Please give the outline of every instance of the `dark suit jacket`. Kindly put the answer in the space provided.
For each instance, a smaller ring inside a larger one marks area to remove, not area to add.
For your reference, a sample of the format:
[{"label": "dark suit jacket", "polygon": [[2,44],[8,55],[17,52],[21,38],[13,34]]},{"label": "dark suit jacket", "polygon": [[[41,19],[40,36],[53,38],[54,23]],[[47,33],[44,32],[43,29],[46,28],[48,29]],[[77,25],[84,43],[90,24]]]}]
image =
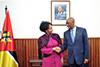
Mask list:
[{"label": "dark suit jacket", "polygon": [[61,48],[61,52],[67,49],[68,47],[68,60],[69,64],[73,64],[74,63],[74,59],[75,59],[77,64],[79,65],[83,63],[84,61],[84,59],[89,59],[89,46],[87,34],[86,29],[78,27],[76,27],[76,33],[74,43],[72,43],[71,35],[70,34],[70,30],[65,31],[64,34],[64,44],[59,48]]},{"label": "dark suit jacket", "polygon": [[58,12],[55,16],[55,20],[62,20],[66,20],[67,17],[65,16],[67,15],[66,11],[63,11],[59,18],[60,19],[57,19]]}]

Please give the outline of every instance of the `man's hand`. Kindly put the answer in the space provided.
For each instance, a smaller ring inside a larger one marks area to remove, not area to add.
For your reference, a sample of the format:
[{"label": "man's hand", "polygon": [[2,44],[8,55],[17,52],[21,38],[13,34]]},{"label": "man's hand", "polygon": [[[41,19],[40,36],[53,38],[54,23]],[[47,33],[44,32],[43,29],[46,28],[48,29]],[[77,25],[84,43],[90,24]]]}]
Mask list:
[{"label": "man's hand", "polygon": [[59,47],[55,47],[54,46],[53,51],[57,51],[55,52],[59,53],[61,52],[61,48]]},{"label": "man's hand", "polygon": [[88,63],[90,61],[88,59],[84,59],[84,64]]}]

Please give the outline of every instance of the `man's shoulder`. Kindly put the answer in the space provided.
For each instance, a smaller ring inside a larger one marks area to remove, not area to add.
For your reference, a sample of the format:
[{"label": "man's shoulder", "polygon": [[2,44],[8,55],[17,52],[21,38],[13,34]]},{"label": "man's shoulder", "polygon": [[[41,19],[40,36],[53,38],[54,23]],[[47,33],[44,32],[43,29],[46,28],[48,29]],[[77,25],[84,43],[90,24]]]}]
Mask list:
[{"label": "man's shoulder", "polygon": [[81,30],[85,30],[85,28],[81,27],[77,27],[76,25],[76,28]]},{"label": "man's shoulder", "polygon": [[63,14],[67,14],[66,11],[63,11]]},{"label": "man's shoulder", "polygon": [[68,33],[70,30],[69,29],[64,32],[64,33]]}]

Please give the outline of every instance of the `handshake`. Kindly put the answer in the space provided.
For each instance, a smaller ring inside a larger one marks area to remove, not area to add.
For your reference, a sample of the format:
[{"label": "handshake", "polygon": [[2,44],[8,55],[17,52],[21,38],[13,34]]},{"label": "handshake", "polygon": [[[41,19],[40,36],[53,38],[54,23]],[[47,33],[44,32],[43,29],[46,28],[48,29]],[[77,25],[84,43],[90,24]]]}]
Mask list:
[{"label": "handshake", "polygon": [[53,51],[57,51],[55,52],[59,53],[61,52],[61,48],[59,47],[55,47],[54,46]]}]

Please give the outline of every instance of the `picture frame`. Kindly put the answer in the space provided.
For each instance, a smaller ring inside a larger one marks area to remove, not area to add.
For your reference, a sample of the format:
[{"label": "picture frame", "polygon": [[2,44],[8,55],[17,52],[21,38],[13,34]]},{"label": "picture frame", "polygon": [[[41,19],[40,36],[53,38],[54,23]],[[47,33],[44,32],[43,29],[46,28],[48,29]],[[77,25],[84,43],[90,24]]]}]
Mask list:
[{"label": "picture frame", "polygon": [[67,1],[51,1],[51,22],[53,26],[65,26],[66,24],[66,19],[70,17],[70,1],[69,0]]}]

